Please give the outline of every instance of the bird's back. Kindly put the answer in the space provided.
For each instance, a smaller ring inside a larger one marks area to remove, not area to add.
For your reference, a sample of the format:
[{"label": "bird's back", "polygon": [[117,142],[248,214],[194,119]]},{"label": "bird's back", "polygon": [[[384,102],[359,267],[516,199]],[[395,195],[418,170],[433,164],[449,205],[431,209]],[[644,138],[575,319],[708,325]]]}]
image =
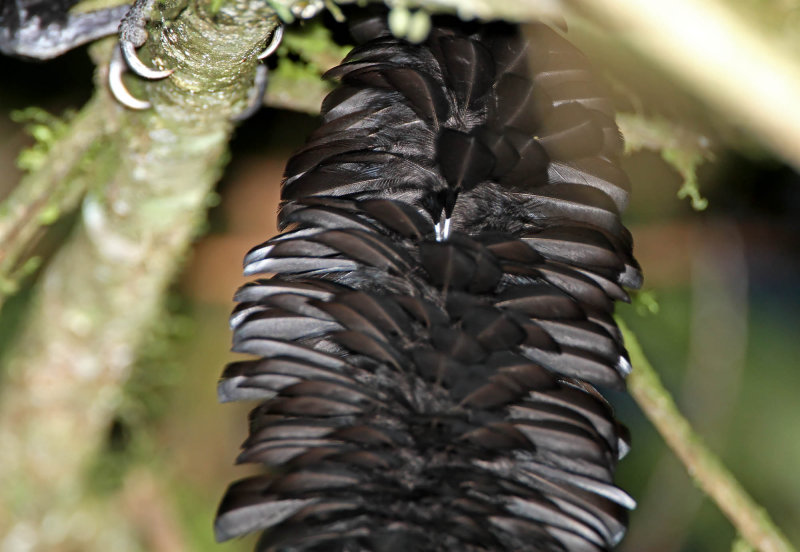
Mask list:
[{"label": "bird's back", "polygon": [[625,433],[596,387],[623,388],[629,362],[612,315],[614,301],[628,299],[623,287],[638,287],[641,276],[631,252],[631,238],[619,219],[627,197],[627,179],[618,164],[622,143],[609,101],[597,86],[585,58],[555,30],[536,24],[525,41],[514,27],[498,23],[478,25],[437,18],[427,41],[416,46],[390,35],[381,16],[354,23],[352,36],[361,43],[328,75],[342,83],[322,104],[323,124],[287,164],[280,218],[281,234],[250,251],[245,260],[247,274],[274,273],[240,289],[233,318],[234,350],[256,357],[227,366],[218,390],[222,400],[260,399],[251,415],[249,435],[239,461],[264,464],[266,473],[232,484],[220,507],[215,529],[220,540],[263,529],[260,550],[323,551],[606,551],[621,539],[631,498],[612,484],[615,465],[627,447]]}]

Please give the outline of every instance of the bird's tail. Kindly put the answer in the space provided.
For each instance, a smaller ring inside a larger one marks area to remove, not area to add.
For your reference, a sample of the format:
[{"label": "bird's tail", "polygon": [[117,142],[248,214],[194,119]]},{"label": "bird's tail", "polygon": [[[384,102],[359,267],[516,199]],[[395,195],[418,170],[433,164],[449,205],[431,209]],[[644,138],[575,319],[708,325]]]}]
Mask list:
[{"label": "bird's tail", "polygon": [[627,199],[627,179],[617,164],[622,145],[609,100],[597,88],[585,58],[555,30],[535,24],[524,41],[513,26],[437,20],[426,42],[416,45],[391,36],[382,18],[373,16],[352,26],[358,45],[329,75],[342,83],[323,103],[323,124],[287,164],[280,223],[284,232],[247,253],[245,273],[275,273],[241,288],[232,320],[235,350],[257,358],[228,365],[219,386],[220,400],[259,399],[239,461],[266,465],[266,473],[232,484],[221,504],[215,526],[218,540],[264,529],[260,550],[378,551],[607,551],[621,539],[632,499],[612,484],[616,462],[627,448],[625,433],[596,387],[622,388],[630,365],[612,314],[614,300],[628,300],[623,286],[637,287],[641,278],[620,213]]}]

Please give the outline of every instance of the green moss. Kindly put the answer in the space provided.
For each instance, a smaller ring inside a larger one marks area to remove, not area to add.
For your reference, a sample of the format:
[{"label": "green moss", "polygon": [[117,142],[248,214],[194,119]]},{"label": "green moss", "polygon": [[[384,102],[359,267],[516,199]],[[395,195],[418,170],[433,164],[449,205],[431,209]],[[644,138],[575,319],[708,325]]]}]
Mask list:
[{"label": "green moss", "polygon": [[91,12],[122,5],[129,3],[129,0],[83,0],[71,8],[70,7],[70,12],[77,13],[84,13]]},{"label": "green moss", "polygon": [[70,124],[75,115],[75,111],[68,111],[61,117],[51,114],[37,106],[11,112],[11,119],[15,122],[25,125],[25,129],[35,140],[34,145],[20,152],[17,161],[17,166],[24,171],[33,172],[40,169],[47,160],[47,156],[50,150],[59,139],[66,135],[70,128]]},{"label": "green moss", "polygon": [[278,67],[270,75],[270,85],[267,90],[266,101],[268,105],[311,114],[318,114],[322,100],[333,88],[332,84],[321,79],[317,70],[313,67],[301,62],[295,62],[288,58],[284,58],[279,61]]},{"label": "green moss", "polygon": [[389,14],[388,20],[389,28],[396,37],[403,38],[413,43],[420,43],[426,39],[431,29],[431,21],[430,16],[425,10],[416,10],[412,11],[403,5],[399,5],[392,8]]},{"label": "green moss", "polygon": [[219,11],[226,0],[211,0],[208,10],[210,13],[215,14]]},{"label": "green moss", "polygon": [[352,46],[341,46],[334,41],[332,32],[318,19],[308,23],[296,31],[292,30],[286,33],[281,46],[277,52],[282,59],[291,53],[296,55],[319,75],[323,72],[339,63],[351,50]]},{"label": "green moss", "polygon": [[689,198],[693,209],[697,211],[702,211],[706,209],[708,205],[708,200],[702,196],[698,186],[697,175],[697,168],[704,162],[705,158],[702,153],[680,148],[665,148],[662,152],[662,158],[676,170],[683,177],[683,183],[677,194],[678,199],[684,199]]},{"label": "green moss", "polygon": [[705,210],[708,205],[707,199],[702,196],[698,185],[697,170],[705,161],[713,159],[708,138],[686,128],[661,118],[649,118],[642,115],[629,113],[618,113],[617,122],[626,139],[626,153],[632,153],[643,149],[660,152],[663,160],[681,175],[683,182],[677,193],[679,199],[689,198],[693,209],[697,211]]},{"label": "green moss", "polygon": [[631,293],[631,303],[636,312],[639,316],[654,315],[659,313],[660,307],[655,291],[649,290],[643,290]]}]

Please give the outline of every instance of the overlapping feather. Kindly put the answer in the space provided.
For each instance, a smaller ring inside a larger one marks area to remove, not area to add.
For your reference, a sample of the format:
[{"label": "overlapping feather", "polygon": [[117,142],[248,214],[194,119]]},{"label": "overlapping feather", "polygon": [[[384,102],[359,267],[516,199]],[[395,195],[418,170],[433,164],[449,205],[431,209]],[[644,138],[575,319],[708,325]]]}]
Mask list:
[{"label": "overlapping feather", "polygon": [[283,191],[282,234],[253,249],[246,258],[246,274],[276,273],[240,289],[232,322],[235,350],[258,358],[228,365],[219,387],[220,400],[259,399],[239,461],[264,464],[266,472],[230,486],[215,523],[218,540],[264,529],[258,549],[296,551],[608,551],[622,538],[631,498],[612,484],[616,462],[627,450],[626,434],[596,386],[622,388],[629,365],[618,329],[611,318],[614,300],[627,300],[623,286],[638,287],[641,275],[631,253],[631,239],[618,217],[626,202],[628,183],[617,163],[621,142],[608,101],[595,84],[586,60],[561,35],[544,25],[535,25],[527,44],[506,24],[469,25],[439,20],[425,43],[416,46],[390,36],[380,17],[354,24],[354,35],[363,42],[329,76],[343,83],[323,104],[323,124],[288,164]]}]

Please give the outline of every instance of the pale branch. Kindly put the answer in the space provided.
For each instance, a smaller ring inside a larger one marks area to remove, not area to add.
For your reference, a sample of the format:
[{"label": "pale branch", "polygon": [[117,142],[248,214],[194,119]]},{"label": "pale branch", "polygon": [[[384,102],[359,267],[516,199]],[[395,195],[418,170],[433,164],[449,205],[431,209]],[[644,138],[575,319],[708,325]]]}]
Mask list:
[{"label": "pale branch", "polygon": [[25,255],[45,227],[61,215],[74,209],[85,191],[86,180],[80,177],[81,161],[103,136],[114,131],[118,120],[117,113],[104,104],[104,100],[96,95],[70,123],[68,132],[55,142],[49,150],[47,160],[39,169],[26,175],[0,206],[0,308],[4,301],[5,297],[17,290],[19,266],[25,261]]},{"label": "pale branch", "polygon": [[628,379],[628,389],[647,417],[655,427],[685,467],[697,486],[714,501],[735,527],[744,540],[760,552],[795,552],[795,550],[769,516],[765,510],[752,499],[714,453],[709,450],[678,409],[671,395],[663,386],[658,375],[647,359],[637,339],[621,318],[617,317],[617,321],[623,334],[634,370]]},{"label": "pale branch", "polygon": [[47,267],[37,287],[25,325],[8,356],[0,400],[0,549],[17,549],[23,542],[26,550],[137,550],[131,527],[122,518],[90,496],[84,480],[90,462],[102,444],[145,328],[158,316],[164,291],[178,268],[205,213],[207,197],[219,177],[233,127],[231,117],[245,106],[260,51],[273,24],[270,11],[262,2],[227,2],[214,18],[188,7],[162,31],[153,32],[142,56],[157,56],[176,71],[170,79],[139,85],[133,93],[145,95],[155,108],[141,112],[128,112],[103,93],[93,109],[117,111],[119,131],[107,137],[92,166],[98,178],[86,193],[78,226]]},{"label": "pale branch", "polygon": [[[562,7],[562,0],[528,0],[524,1],[514,0],[405,0],[400,2],[391,0],[386,0],[386,4],[393,7],[410,8],[422,8],[431,13],[454,13],[466,20],[478,18],[483,19],[503,19],[509,21],[530,21],[535,19],[560,18],[563,12]],[[357,0],[307,0],[299,2],[295,0],[268,0],[270,4],[280,15],[285,20],[291,22],[299,6],[306,5],[330,6],[334,4],[346,5],[356,3]]]},{"label": "pale branch", "polygon": [[675,0],[668,2],[656,2],[649,0],[573,0],[575,7],[594,13],[609,27],[616,29],[619,36],[678,77],[709,106],[752,131],[766,144],[796,168],[800,168],[800,110],[795,108],[800,94],[800,67],[797,56],[757,31],[728,7],[716,0]]}]

